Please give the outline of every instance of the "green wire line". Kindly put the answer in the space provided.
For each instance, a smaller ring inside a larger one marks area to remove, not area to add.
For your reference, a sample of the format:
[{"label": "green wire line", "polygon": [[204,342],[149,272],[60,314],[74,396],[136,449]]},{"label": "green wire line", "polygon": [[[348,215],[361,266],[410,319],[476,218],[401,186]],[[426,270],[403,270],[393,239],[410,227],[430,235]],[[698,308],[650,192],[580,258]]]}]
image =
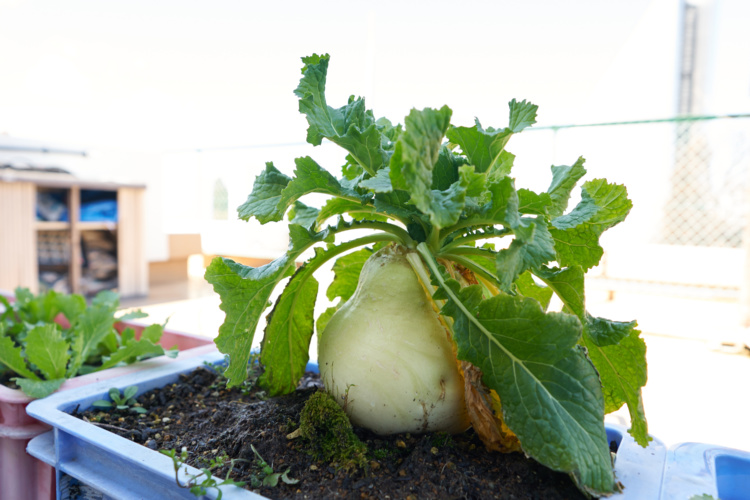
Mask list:
[{"label": "green wire line", "polygon": [[738,114],[706,115],[686,116],[679,116],[670,118],[639,120],[625,121],[590,123],[584,124],[568,124],[564,125],[536,126],[529,127],[524,131],[545,130],[551,130],[553,131],[574,128],[613,126],[663,123],[675,123],[705,121],[723,119],[750,118],[750,113],[740,113]]}]

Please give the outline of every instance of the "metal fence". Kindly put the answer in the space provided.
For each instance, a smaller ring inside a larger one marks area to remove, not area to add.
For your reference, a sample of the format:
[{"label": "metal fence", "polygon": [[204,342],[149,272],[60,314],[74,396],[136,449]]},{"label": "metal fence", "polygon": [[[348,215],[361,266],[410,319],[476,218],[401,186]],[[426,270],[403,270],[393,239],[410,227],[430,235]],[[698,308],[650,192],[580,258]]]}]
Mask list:
[{"label": "metal fence", "polygon": [[672,119],[530,128],[537,131],[515,136],[508,147],[518,156],[514,170],[520,185],[531,184],[543,190],[542,179],[547,182],[549,165],[572,164],[580,155],[586,158],[587,178],[603,178],[626,185],[634,205],[630,215],[624,223],[604,235],[605,258],[595,273],[610,288],[650,293],[736,301],[750,290],[748,279],[743,272],[750,249],[750,114],[737,115],[680,117]]}]

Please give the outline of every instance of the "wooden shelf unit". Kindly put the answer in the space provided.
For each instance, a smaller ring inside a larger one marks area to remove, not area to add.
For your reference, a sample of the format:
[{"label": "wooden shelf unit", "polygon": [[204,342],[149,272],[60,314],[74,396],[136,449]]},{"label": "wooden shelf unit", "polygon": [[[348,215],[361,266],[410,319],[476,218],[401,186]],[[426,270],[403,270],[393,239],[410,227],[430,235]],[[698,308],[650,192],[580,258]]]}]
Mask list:
[{"label": "wooden shelf unit", "polygon": [[[67,264],[69,292],[82,293],[82,236],[85,231],[107,231],[116,238],[117,290],[121,297],[145,296],[148,292],[148,264],[145,256],[144,239],[144,213],[143,209],[145,186],[139,185],[83,181],[66,174],[31,172],[16,170],[0,171],[0,289],[12,290],[18,286],[26,287],[38,294],[40,286],[40,272],[49,267],[59,267],[60,263],[47,266],[40,265],[39,247],[39,234],[47,232],[63,232],[69,248],[69,260]],[[93,222],[81,221],[81,192],[86,190],[111,191],[117,202],[117,222]],[[37,194],[44,190],[60,190],[65,192],[68,221],[37,221]]]}]

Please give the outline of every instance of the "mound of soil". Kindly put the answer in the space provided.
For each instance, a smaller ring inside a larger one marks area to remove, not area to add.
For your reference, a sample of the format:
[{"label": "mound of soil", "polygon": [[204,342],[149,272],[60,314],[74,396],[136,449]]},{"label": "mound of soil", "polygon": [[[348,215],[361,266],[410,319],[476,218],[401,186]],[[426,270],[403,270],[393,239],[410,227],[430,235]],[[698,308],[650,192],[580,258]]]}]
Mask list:
[{"label": "mound of soil", "polygon": [[[238,461],[233,464],[231,479],[246,482],[246,488],[272,499],[361,499],[585,499],[567,475],[554,472],[519,454],[489,453],[472,430],[459,435],[434,434],[379,436],[355,427],[356,434],[368,447],[368,468],[349,474],[330,464],[316,462],[305,450],[305,443],[300,439],[287,437],[299,426],[299,414],[306,401],[321,386],[316,374],[307,373],[295,394],[277,398],[265,398],[263,393],[252,387],[226,389],[224,378],[209,368],[200,368],[181,377],[177,383],[141,395],[137,400],[149,413],[140,415],[127,411],[87,411],[74,413],[80,418],[155,450],[188,449],[188,464],[200,468],[205,467],[211,459],[224,454]],[[268,476],[268,469],[264,470],[252,448],[278,473],[288,471],[287,477],[296,480],[294,485],[279,480],[276,487],[262,486],[263,478]],[[225,477],[229,467],[225,466],[212,471],[214,476]]]}]

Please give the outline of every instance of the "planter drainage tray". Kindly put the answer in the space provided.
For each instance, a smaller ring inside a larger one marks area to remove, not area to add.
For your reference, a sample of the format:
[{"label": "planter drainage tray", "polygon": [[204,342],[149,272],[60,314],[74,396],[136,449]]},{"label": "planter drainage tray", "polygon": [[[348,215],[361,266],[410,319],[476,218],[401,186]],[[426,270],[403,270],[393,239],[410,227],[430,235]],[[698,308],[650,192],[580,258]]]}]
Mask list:
[{"label": "planter drainage tray", "polygon": [[[67,475],[88,487],[116,499],[152,498],[167,499],[178,498],[195,499],[188,490],[177,487],[172,460],[168,457],[70,415],[75,409],[84,410],[97,400],[105,398],[110,388],[115,387],[121,390],[128,386],[137,385],[139,394],[176,382],[180,374],[189,372],[206,363],[220,363],[225,359],[220,353],[214,352],[150,370],[56,394],[30,404],[27,411],[31,415],[55,428],[29,442],[28,452],[57,469],[58,484]],[[641,500],[658,499],[666,448],[656,438],[646,450],[638,446],[622,427],[607,424],[607,436],[618,443],[616,466],[617,477],[625,486],[624,493],[611,498]],[[246,490],[232,486],[223,488],[223,499],[257,499],[266,498]],[[317,371],[317,365],[310,363],[307,368]],[[198,469],[189,467],[190,474],[198,474]],[[215,498],[216,490],[210,490],[209,498]]]}]

